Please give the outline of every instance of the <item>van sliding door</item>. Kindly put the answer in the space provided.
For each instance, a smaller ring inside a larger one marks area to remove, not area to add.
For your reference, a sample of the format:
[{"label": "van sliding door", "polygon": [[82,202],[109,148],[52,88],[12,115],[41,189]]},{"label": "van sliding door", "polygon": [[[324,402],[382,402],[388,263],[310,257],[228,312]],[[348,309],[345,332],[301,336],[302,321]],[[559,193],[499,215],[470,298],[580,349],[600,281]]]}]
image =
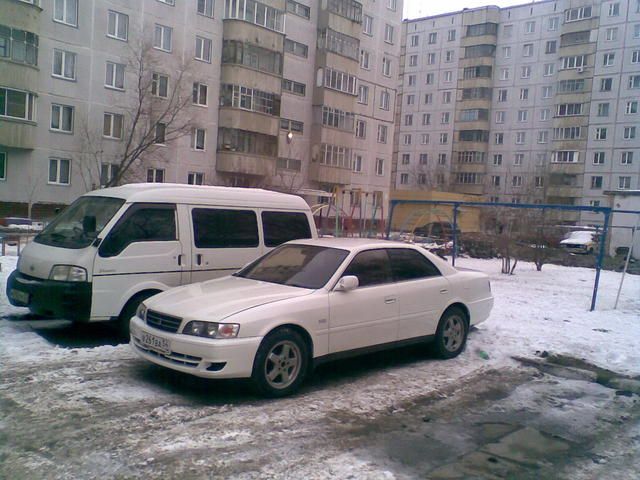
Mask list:
[{"label": "van sliding door", "polygon": [[252,210],[223,207],[217,207],[191,206],[191,220],[193,240],[191,265],[192,269],[191,281],[195,282],[207,280],[231,274],[260,255],[261,251],[257,217],[256,212]]}]

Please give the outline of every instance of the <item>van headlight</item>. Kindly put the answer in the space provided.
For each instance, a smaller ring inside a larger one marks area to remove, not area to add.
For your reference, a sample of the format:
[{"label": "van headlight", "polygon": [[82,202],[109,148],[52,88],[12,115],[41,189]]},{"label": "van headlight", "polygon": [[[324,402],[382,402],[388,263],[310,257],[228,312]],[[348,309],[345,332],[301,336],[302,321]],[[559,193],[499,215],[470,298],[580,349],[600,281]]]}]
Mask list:
[{"label": "van headlight", "polygon": [[195,321],[190,321],[184,328],[182,332],[183,334],[203,337],[208,338],[234,338],[238,336],[240,325],[238,324]]},{"label": "van headlight", "polygon": [[87,282],[87,273],[86,269],[78,266],[68,265],[54,265],[51,270],[49,277],[50,280],[72,282]]}]

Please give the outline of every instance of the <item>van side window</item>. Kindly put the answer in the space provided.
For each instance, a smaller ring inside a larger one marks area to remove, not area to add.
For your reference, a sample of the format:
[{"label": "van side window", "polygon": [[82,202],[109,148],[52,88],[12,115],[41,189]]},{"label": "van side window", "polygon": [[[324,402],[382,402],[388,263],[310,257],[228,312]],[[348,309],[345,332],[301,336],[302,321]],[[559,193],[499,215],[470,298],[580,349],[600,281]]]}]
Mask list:
[{"label": "van side window", "polygon": [[254,211],[248,210],[231,210],[200,208],[193,208],[192,213],[195,246],[199,248],[242,248],[257,247],[259,243],[257,217]]},{"label": "van side window", "polygon": [[359,282],[359,286],[363,287],[388,283],[393,281],[388,255],[386,249],[378,249],[374,250],[367,250],[356,255],[343,274],[343,276],[354,275],[358,277]]},{"label": "van side window", "polygon": [[266,247],[274,247],[291,240],[311,238],[311,233],[307,217],[304,213],[298,212],[282,212],[266,211],[261,213],[264,233],[264,242]]},{"label": "van side window", "polygon": [[101,257],[109,257],[118,255],[130,244],[136,242],[165,241],[172,241],[177,240],[175,206],[171,205],[133,205],[124,215],[107,236],[100,246],[99,253]]},{"label": "van side window", "polygon": [[388,252],[395,281],[404,281],[430,277],[441,276],[441,273],[433,263],[423,255],[413,249],[388,249]]}]

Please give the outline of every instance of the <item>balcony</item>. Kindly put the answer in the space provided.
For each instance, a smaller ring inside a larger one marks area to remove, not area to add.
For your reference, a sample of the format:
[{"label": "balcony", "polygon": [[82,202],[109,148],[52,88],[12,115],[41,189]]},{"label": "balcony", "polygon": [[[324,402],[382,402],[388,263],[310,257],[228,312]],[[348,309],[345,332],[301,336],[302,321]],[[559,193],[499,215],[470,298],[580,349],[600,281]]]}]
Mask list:
[{"label": "balcony", "polygon": [[264,155],[251,154],[227,150],[218,150],[216,157],[216,171],[226,173],[248,175],[266,177],[270,177],[275,175],[277,158]]},{"label": "balcony", "polygon": [[321,164],[317,162],[312,162],[309,166],[309,179],[316,182],[320,183],[337,184],[346,185],[351,183],[351,176],[352,172],[351,168],[346,168]]}]

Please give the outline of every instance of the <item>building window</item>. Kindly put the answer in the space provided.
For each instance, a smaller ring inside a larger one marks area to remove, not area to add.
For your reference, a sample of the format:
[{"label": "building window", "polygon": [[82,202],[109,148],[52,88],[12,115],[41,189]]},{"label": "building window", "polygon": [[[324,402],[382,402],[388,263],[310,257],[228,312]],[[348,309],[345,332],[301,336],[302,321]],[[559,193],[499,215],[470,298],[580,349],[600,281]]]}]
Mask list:
[{"label": "building window", "polygon": [[428,53],[427,58],[427,63],[428,65],[432,65],[435,64],[436,60],[436,54],[434,53]]},{"label": "building window", "polygon": [[517,175],[512,177],[512,187],[516,187],[517,188],[522,186],[523,182],[523,177],[519,175]]},{"label": "building window", "polygon": [[493,164],[494,166],[498,166],[502,165],[503,155],[501,154],[494,154],[493,157]]},{"label": "building window", "polygon": [[54,0],[54,21],[62,23],[73,26],[77,26],[78,10],[78,0]]},{"label": "building window", "polygon": [[495,187],[501,186],[500,185],[500,183],[501,177],[497,175],[492,175],[491,178],[491,185]]},{"label": "building window", "polygon": [[525,33],[528,34],[535,33],[535,28],[536,22],[534,21],[527,21],[525,24]]},{"label": "building window", "polygon": [[606,28],[606,41],[615,41],[617,40],[618,32],[618,28],[614,27],[610,28]]},{"label": "building window", "polygon": [[439,153],[438,156],[438,165],[446,165],[447,161],[447,154],[445,153]]},{"label": "building window", "polygon": [[437,32],[430,32],[428,36],[428,44],[436,44],[437,42]]},{"label": "building window", "polygon": [[211,39],[203,38],[205,37],[196,36],[195,51],[195,59],[209,63],[211,63],[212,45]]},{"label": "building window", "polygon": [[115,11],[109,10],[108,13],[108,30],[107,36],[118,40],[127,41],[128,37],[128,29],[129,19],[128,15],[123,14]]},{"label": "building window", "polygon": [[504,111],[498,111],[496,112],[495,123],[498,124],[503,124],[505,121],[506,116],[506,112]]},{"label": "building window", "polygon": [[559,27],[559,17],[550,17],[548,20],[548,30],[551,31],[557,31]]},{"label": "building window", "polygon": [[409,66],[417,66],[418,62],[418,55],[410,55],[409,58]]},{"label": "building window", "polygon": [[358,103],[363,104],[368,104],[368,99],[369,87],[364,85],[359,85],[358,92]]},{"label": "building window", "polygon": [[372,35],[373,27],[373,17],[370,16],[365,14],[364,16],[363,14],[363,33],[367,35]]},{"label": "building window", "polygon": [[602,78],[600,84],[600,91],[603,92],[608,92],[612,91],[612,87],[613,79],[611,78]]},{"label": "building window", "polygon": [[52,75],[56,77],[68,80],[75,80],[75,76],[76,54],[71,52],[55,49],[54,48],[53,57]]},{"label": "building window", "polygon": [[538,132],[538,138],[537,142],[540,144],[544,144],[548,143],[549,133],[547,130],[543,130]]},{"label": "building window", "polygon": [[162,51],[171,52],[172,48],[172,28],[170,27],[158,24],[155,24],[153,44],[153,47],[157,49]]},{"label": "building window", "polygon": [[390,77],[391,75],[391,61],[388,57],[383,57],[382,62],[382,74],[385,76]]},{"label": "building window", "polygon": [[[307,6],[294,1],[295,0],[287,0],[286,5],[286,11],[294,14],[298,16],[306,19],[310,19],[310,7]],[[212,2],[214,0],[209,0]]]},{"label": "building window", "polygon": [[444,91],[442,97],[443,104],[450,104],[452,100],[452,92],[450,91]]},{"label": "building window", "polygon": [[306,85],[302,83],[287,79],[282,79],[282,91],[287,92],[297,95],[304,96],[306,95]]},{"label": "building window", "polygon": [[632,64],[636,64],[640,63],[640,50],[634,50],[632,53],[631,62]]},{"label": "building window", "polygon": [[192,132],[192,148],[197,151],[205,151],[206,139],[206,130],[201,128],[194,128]]},{"label": "building window", "polygon": [[526,140],[526,132],[519,131],[521,132],[516,132],[516,139],[515,143],[518,144],[524,144]]},{"label": "building window", "polygon": [[632,114],[637,114],[638,112],[638,101],[628,101],[626,104],[625,110],[625,114],[629,115]]},{"label": "building window", "polygon": [[424,104],[432,104],[433,100],[433,95],[430,93],[424,95]]},{"label": "building window", "polygon": [[0,152],[0,181],[2,181],[6,180],[7,176],[7,153],[5,152]]},{"label": "building window", "polygon": [[636,127],[634,126],[626,126],[628,127],[624,127],[623,136],[625,140],[635,139],[636,137]]},{"label": "building window", "polygon": [[149,168],[147,171],[147,182],[150,183],[164,183],[165,171],[164,169],[153,168]]},{"label": "building window", "polygon": [[111,62],[106,62],[106,70],[105,87],[107,87],[122,90],[124,89],[124,79],[125,65]]},{"label": "building window", "polygon": [[594,139],[597,140],[606,140],[607,136],[607,128],[600,127],[595,129],[595,134]]},{"label": "building window", "polygon": [[160,145],[162,145],[166,144],[166,124],[164,123],[157,123],[155,127],[154,143]]},{"label": "building window", "polygon": [[361,154],[354,154],[353,163],[353,172],[357,173],[361,173],[363,170],[363,155]]},{"label": "building window", "polygon": [[618,177],[618,188],[621,189],[630,189],[631,187],[631,177],[629,176],[622,176]]},{"label": "building window", "polygon": [[412,144],[412,136],[409,134],[405,134],[403,138],[403,144],[407,146]]},{"label": "building window", "polygon": [[610,104],[608,103],[598,103],[597,108],[597,116],[600,117],[607,117],[609,116],[609,112]]},{"label": "building window", "polygon": [[601,152],[596,152],[594,153],[593,162],[594,165],[604,165],[605,161],[605,152],[599,151]]},{"label": "building window", "polygon": [[552,54],[556,53],[557,49],[557,43],[556,39],[551,41],[547,41],[545,47],[545,54]]},{"label": "building window", "polygon": [[384,159],[380,158],[376,158],[375,167],[375,172],[377,176],[383,176],[384,174]]},{"label": "building window", "polygon": [[242,20],[277,32],[284,33],[285,16],[285,12],[254,0],[225,0],[224,18]]},{"label": "building window", "polygon": [[50,129],[55,131],[69,133],[73,133],[73,127],[74,107],[66,105],[52,104],[51,107],[51,114]]},{"label": "building window", "polygon": [[[214,17],[214,0],[197,0],[197,13],[204,16],[212,18]],[[289,4],[291,0],[287,0],[287,9],[289,12]]]},{"label": "building window", "polygon": [[124,117],[120,114],[110,113],[104,113],[103,120],[103,136],[109,138],[118,139],[122,139],[123,127],[123,121]]},{"label": "building window", "polygon": [[506,58],[511,58],[511,47],[509,46],[505,47],[504,46],[502,50],[503,54],[503,58],[508,59]]},{"label": "building window", "polygon": [[621,160],[621,164],[624,165],[631,165],[633,161],[633,151],[624,151],[626,152],[622,152]]},{"label": "building window", "polygon": [[434,73],[427,73],[426,76],[425,83],[428,85],[430,85],[434,83],[435,76]]},{"label": "building window", "polygon": [[552,97],[552,87],[550,86],[543,86],[542,89],[542,98],[547,99]]},{"label": "building window", "polygon": [[406,153],[405,152],[402,156],[401,161],[402,165],[409,165],[410,163],[410,154]]},{"label": "building window", "polygon": [[440,133],[440,144],[443,145],[447,144],[448,142],[448,133]]},{"label": "building window", "polygon": [[411,35],[410,40],[410,45],[411,47],[415,47],[419,46],[419,35],[415,34],[416,35]]},{"label": "building window", "polygon": [[496,145],[500,145],[504,144],[504,133],[495,133],[494,136],[494,141]]},{"label": "building window", "polygon": [[578,21],[586,18],[590,18],[592,13],[592,6],[585,6],[581,7],[573,8],[565,11],[565,22],[569,22]]},{"label": "building window", "polygon": [[591,176],[591,189],[602,189],[603,181],[603,177],[601,176]]},{"label": "building window", "polygon": [[389,109],[390,111],[390,94],[389,92],[385,90],[386,91],[381,91],[380,96],[380,109],[388,111]]},{"label": "building window", "polygon": [[385,125],[380,124],[378,125],[377,142],[380,143],[387,143],[387,126]]},{"label": "building window", "polygon": [[117,177],[119,170],[119,165],[106,163],[101,163],[100,168],[101,166],[100,173],[100,186],[104,187],[113,183],[113,182]]},{"label": "building window", "polygon": [[527,88],[521,88],[520,93],[520,100],[528,100],[529,96],[529,89]]},{"label": "building window", "polygon": [[498,102],[506,102],[508,97],[508,90],[506,89],[500,89],[498,92]]},{"label": "building window", "polygon": [[456,30],[454,29],[450,30],[448,30],[448,35],[447,39],[449,42],[457,40],[456,39]]},{"label": "building window", "polygon": [[366,138],[366,121],[362,120],[357,120],[356,123],[355,134],[356,138]]},{"label": "building window", "polygon": [[631,89],[636,89],[640,88],[640,75],[633,75],[629,77],[628,88]]},{"label": "building window", "polygon": [[552,163],[578,163],[579,159],[579,151],[556,151],[552,153],[552,160],[551,158]]},{"label": "building window", "polygon": [[544,64],[544,68],[543,75],[546,76],[552,76],[555,72],[555,64],[551,63],[547,64]]},{"label": "building window", "polygon": [[406,114],[404,118],[404,125],[407,126],[412,126],[413,122],[413,115],[411,114]]},{"label": "building window", "polygon": [[587,66],[587,55],[574,55],[576,56],[562,57],[561,59],[562,69],[582,69]]},{"label": "building window", "polygon": [[322,124],[331,127],[350,132],[354,131],[355,115],[352,113],[335,108],[326,106],[322,106]]},{"label": "building window", "polygon": [[[360,67],[366,70],[370,70],[370,54],[367,50],[361,49],[360,54]],[[415,75],[414,78],[415,80]]]},{"label": "building window", "polygon": [[[325,67],[323,79],[324,83],[324,87],[328,88],[352,95],[357,95],[357,85],[358,87],[357,77],[353,75],[327,67]],[[322,69],[319,70],[319,76],[321,73]]]},{"label": "building window", "polygon": [[429,113],[423,113],[422,116],[422,125],[430,125],[431,123],[431,114]]},{"label": "building window", "polygon": [[608,66],[612,66],[614,65],[615,53],[605,53],[603,56],[603,66],[608,67]]},{"label": "building window", "polygon": [[531,66],[524,66],[522,67],[521,68],[521,78],[526,79],[530,78],[531,76],[531,70],[532,72]]},{"label": "building window", "polygon": [[[416,79],[416,75],[413,74],[408,76],[408,86],[416,86],[417,81]],[[414,99],[415,97],[413,94],[411,95],[409,95],[408,98]],[[414,104],[414,101],[409,102],[408,100],[407,104]]]},{"label": "building window", "polygon": [[203,185],[204,183],[204,173],[200,172],[189,172],[188,174],[187,183],[191,185]]},{"label": "building window", "polygon": [[534,179],[534,184],[535,188],[543,188],[544,186],[544,177],[542,176],[535,176]]},{"label": "building window", "polygon": [[609,5],[608,12],[608,16],[618,16],[620,12],[620,4],[621,3],[618,2],[614,3],[610,3]]},{"label": "building window", "polygon": [[35,94],[27,92],[0,87],[0,116],[13,118],[31,121],[35,121]]},{"label": "building window", "polygon": [[533,56],[533,48],[534,50],[533,44],[525,44],[523,47],[523,55],[524,57],[528,57]]},{"label": "building window", "polygon": [[419,164],[422,165],[427,165],[428,163],[428,154],[426,153],[421,153],[419,156]]},{"label": "building window", "polygon": [[168,87],[169,77],[166,75],[158,73],[153,73],[152,76],[151,91],[152,95],[163,98],[168,98]]},{"label": "building window", "polygon": [[0,58],[8,58],[16,62],[23,63],[29,65],[37,65],[39,37],[35,34],[30,32],[0,25]]},{"label": "building window", "polygon": [[445,71],[444,74],[444,82],[447,83],[451,83],[453,79],[453,72],[451,71]]},{"label": "building window", "polygon": [[384,40],[387,43],[393,44],[394,28],[391,26],[385,23]]},{"label": "building window", "polygon": [[49,171],[48,182],[49,184],[66,185],[70,185],[70,165],[71,161],[69,159],[51,158],[49,160]]},{"label": "building window", "polygon": [[540,111],[540,121],[548,121],[550,117],[550,109],[546,108],[541,110]]},{"label": "building window", "polygon": [[572,103],[570,104],[561,104],[557,105],[556,110],[556,116],[576,116],[582,114],[582,110],[583,104],[579,103]]},{"label": "building window", "polygon": [[304,123],[299,121],[284,118],[280,118],[280,129],[296,133],[304,133]]},{"label": "building window", "polygon": [[161,3],[168,4],[166,5],[174,6],[175,4],[175,0],[156,0],[159,1]]},{"label": "building window", "polygon": [[405,185],[407,185],[409,182],[409,175],[406,173],[402,173],[400,176],[400,184]]}]

